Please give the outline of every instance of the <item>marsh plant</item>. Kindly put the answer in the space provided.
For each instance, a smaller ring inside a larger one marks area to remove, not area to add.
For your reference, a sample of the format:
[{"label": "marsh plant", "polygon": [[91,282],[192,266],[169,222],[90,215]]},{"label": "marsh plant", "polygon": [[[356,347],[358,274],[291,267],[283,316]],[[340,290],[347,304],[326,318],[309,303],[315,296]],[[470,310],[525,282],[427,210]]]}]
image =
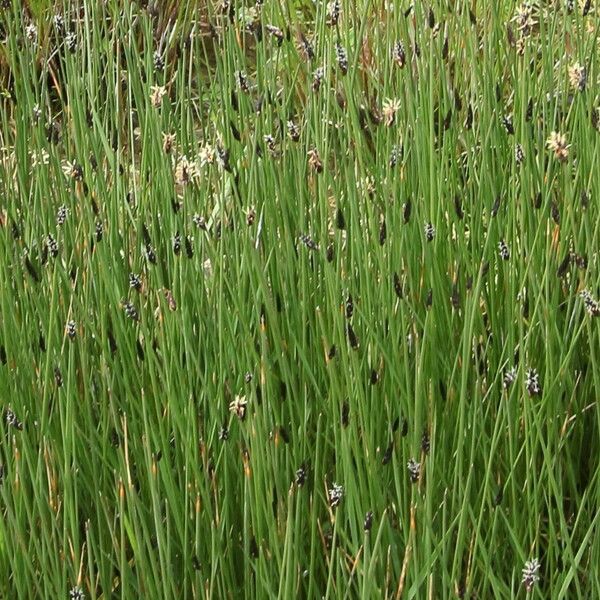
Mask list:
[{"label": "marsh plant", "polygon": [[599,598],[600,391],[600,98],[598,94],[598,10],[593,2],[414,2],[247,0],[192,2],[75,1],[58,3],[11,1],[0,5],[0,598],[512,598]]}]

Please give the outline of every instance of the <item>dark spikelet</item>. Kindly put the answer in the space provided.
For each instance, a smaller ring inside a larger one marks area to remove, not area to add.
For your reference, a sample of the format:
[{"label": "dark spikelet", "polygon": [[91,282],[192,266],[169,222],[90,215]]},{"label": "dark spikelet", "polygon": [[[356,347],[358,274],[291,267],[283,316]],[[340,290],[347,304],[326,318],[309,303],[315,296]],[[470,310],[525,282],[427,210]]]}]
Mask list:
[{"label": "dark spikelet", "polygon": [[337,353],[337,349],[335,344],[333,344],[330,348],[327,355],[328,360],[333,360],[335,357]]},{"label": "dark spikelet", "polygon": [[557,277],[560,278],[564,277],[568,271],[571,263],[571,252],[566,252],[565,256],[559,265],[557,269]]},{"label": "dark spikelet", "polygon": [[341,208],[338,207],[336,211],[336,227],[341,230],[345,230],[346,228],[346,223],[344,215],[341,209]]},{"label": "dark spikelet", "polygon": [[398,298],[401,299],[403,298],[403,293],[402,284],[401,280],[399,276],[395,271],[393,274],[393,284],[395,293]]},{"label": "dark spikelet", "polygon": [[344,428],[348,426],[349,422],[350,407],[348,402],[347,400],[343,403],[341,411],[341,423]]},{"label": "dark spikelet", "polygon": [[28,273],[33,280],[38,284],[41,280],[40,276],[31,261],[28,257],[25,257],[25,265]]},{"label": "dark spikelet", "polygon": [[358,349],[359,345],[359,341],[357,336],[351,324],[349,322],[347,325],[347,333],[348,341],[352,349]]},{"label": "dark spikelet", "polygon": [[349,294],[346,300],[345,307],[345,315],[347,319],[351,319],[353,315],[354,309],[354,304],[353,299],[351,294]]},{"label": "dark spikelet", "polygon": [[495,199],[494,203],[491,210],[491,217],[493,218],[497,216],[500,207],[501,201],[501,196],[498,195]]},{"label": "dark spikelet", "polygon": [[391,461],[393,454],[393,441],[392,441],[387,448],[382,458],[382,465],[386,465]]},{"label": "dark spikelet", "polygon": [[452,286],[451,299],[451,303],[453,308],[456,310],[460,308],[460,294],[458,281],[455,281]]},{"label": "dark spikelet", "polygon": [[385,218],[382,218],[380,225],[379,234],[379,243],[382,247],[383,246],[386,240],[387,236],[387,230]]},{"label": "dark spikelet", "polygon": [[552,218],[556,225],[560,225],[561,221],[560,213],[558,205],[556,202],[552,202],[551,207],[551,214]]},{"label": "dark spikelet", "polygon": [[410,199],[407,199],[403,206],[403,218],[404,224],[409,224],[412,208],[412,203]]},{"label": "dark spikelet", "polygon": [[335,244],[331,243],[327,246],[326,253],[326,259],[328,263],[331,263],[334,259],[335,255],[334,252],[334,245]]},{"label": "dark spikelet", "polygon": [[473,123],[473,109],[471,104],[470,102],[467,108],[467,113],[464,124],[464,128],[467,130],[471,130]]},{"label": "dark spikelet", "polygon": [[0,345],[0,363],[2,363],[2,365],[6,365],[7,361],[7,357],[6,350],[4,345]]},{"label": "dark spikelet", "polygon": [[464,214],[462,206],[462,201],[460,196],[461,195],[457,193],[454,197],[454,206],[456,215],[459,220],[461,220],[464,218]]}]

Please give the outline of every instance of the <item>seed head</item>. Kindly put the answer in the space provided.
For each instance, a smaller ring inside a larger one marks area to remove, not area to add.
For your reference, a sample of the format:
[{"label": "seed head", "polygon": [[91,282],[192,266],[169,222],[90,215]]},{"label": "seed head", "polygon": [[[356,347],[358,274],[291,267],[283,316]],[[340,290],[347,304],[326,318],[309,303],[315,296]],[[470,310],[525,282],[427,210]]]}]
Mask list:
[{"label": "seed head", "polygon": [[101,241],[103,237],[104,229],[102,221],[98,220],[95,223],[95,231],[96,241],[99,242]]},{"label": "seed head", "polygon": [[371,530],[373,521],[373,513],[372,511],[368,511],[365,515],[363,526],[363,528],[365,532],[369,532]]}]

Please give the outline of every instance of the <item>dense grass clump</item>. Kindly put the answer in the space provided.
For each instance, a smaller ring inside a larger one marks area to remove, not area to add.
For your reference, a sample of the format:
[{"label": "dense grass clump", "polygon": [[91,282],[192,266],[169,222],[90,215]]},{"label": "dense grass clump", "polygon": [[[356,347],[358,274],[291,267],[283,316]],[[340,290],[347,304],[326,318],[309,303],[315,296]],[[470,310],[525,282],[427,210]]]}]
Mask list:
[{"label": "dense grass clump", "polygon": [[591,2],[351,2],[233,1],[201,3],[68,2],[56,7],[2,1],[0,82],[0,598],[600,598],[600,412],[600,234],[598,13]]}]

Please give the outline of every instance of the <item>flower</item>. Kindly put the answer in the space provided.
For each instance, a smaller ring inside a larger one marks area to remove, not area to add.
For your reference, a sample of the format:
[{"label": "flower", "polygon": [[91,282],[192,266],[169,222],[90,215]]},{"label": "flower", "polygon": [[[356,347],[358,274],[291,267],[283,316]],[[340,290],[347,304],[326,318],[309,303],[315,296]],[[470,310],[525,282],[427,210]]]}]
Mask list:
[{"label": "flower", "polygon": [[539,581],[540,577],[539,578],[538,572],[540,568],[539,559],[535,558],[526,562],[522,570],[522,583],[525,587],[528,593],[530,592],[535,584]]},{"label": "flower", "polygon": [[408,468],[410,478],[412,483],[416,483],[420,476],[421,464],[412,458],[407,462],[407,470]]},{"label": "flower", "polygon": [[83,178],[83,169],[80,164],[75,161],[72,162],[68,161],[64,161],[62,165],[62,170],[65,176],[80,182]]},{"label": "flower", "polygon": [[568,158],[570,145],[567,145],[566,139],[566,135],[553,131],[552,131],[547,141],[547,145],[548,149],[554,152],[555,158],[561,162],[565,162]]},{"label": "flower", "polygon": [[568,72],[569,81],[572,87],[581,92],[583,92],[585,89],[587,81],[587,72],[585,67],[576,62],[571,66],[569,67]]},{"label": "flower", "polygon": [[334,482],[332,486],[328,491],[328,495],[329,503],[332,508],[336,508],[340,504],[342,500],[344,495],[344,491],[342,486]]},{"label": "flower", "polygon": [[241,421],[245,420],[247,407],[248,402],[245,396],[236,395],[233,401],[229,405],[229,410],[236,415]]},{"label": "flower", "polygon": [[517,370],[515,366],[512,366],[505,374],[503,380],[503,388],[508,389],[516,379],[517,375]]},{"label": "flower", "polygon": [[39,166],[46,165],[49,163],[49,154],[44,148],[39,151],[33,151],[30,153],[31,163],[32,168],[35,168]]},{"label": "flower", "polygon": [[395,117],[397,112],[400,108],[400,100],[396,99],[386,98],[383,102],[382,110],[384,122],[385,125],[389,127],[394,123]]},{"label": "flower", "polygon": [[168,154],[170,153],[176,141],[176,136],[172,133],[168,133],[162,132],[163,143],[162,148],[165,153]]},{"label": "flower", "polygon": [[151,92],[150,97],[151,105],[155,108],[159,108],[162,102],[162,100],[166,93],[166,88],[163,86],[151,86]]},{"label": "flower", "polygon": [[198,176],[198,171],[195,163],[189,161],[187,157],[184,155],[177,162],[174,173],[175,181],[178,185],[187,185],[192,182],[192,180]]}]

